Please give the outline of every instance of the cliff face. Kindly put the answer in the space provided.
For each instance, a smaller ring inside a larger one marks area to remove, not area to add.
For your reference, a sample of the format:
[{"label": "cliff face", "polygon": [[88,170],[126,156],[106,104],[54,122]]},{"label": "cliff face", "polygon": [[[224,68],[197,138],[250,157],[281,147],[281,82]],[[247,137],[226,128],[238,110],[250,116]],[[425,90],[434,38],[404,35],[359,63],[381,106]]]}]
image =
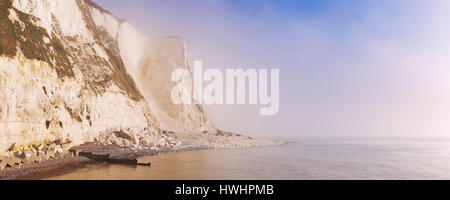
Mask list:
[{"label": "cliff face", "polygon": [[144,134],[156,134],[164,130],[168,131],[189,132],[214,131],[200,107],[195,105],[173,105],[170,100],[170,93],[174,84],[169,80],[173,69],[180,67],[188,68],[186,53],[183,40],[173,37],[156,37],[150,38],[145,36],[128,23],[115,17],[88,0],[0,0],[0,153],[6,151],[11,144],[22,145],[45,143],[60,139],[71,141],[75,145],[94,140],[101,134],[107,134],[115,130],[127,130]]},{"label": "cliff face", "polygon": [[176,85],[171,79],[172,72],[178,68],[182,68],[189,69],[189,66],[184,42],[179,37],[153,37],[147,38],[137,31],[130,25],[126,23],[121,25],[119,36],[119,46],[121,50],[121,54],[128,71],[136,82],[138,87],[149,104],[160,125],[161,129],[179,132],[201,132],[206,131],[211,132],[215,132],[214,128],[208,120],[203,111],[201,106],[193,105],[176,105],[172,103],[171,96],[171,91]]}]

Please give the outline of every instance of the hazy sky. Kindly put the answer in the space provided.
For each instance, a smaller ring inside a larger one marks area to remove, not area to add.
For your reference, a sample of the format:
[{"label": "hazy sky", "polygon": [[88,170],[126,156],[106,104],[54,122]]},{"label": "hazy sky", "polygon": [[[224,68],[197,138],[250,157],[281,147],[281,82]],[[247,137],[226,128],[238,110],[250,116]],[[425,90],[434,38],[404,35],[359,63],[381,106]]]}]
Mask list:
[{"label": "hazy sky", "polygon": [[179,35],[186,41],[190,60],[203,60],[206,68],[280,68],[280,112],[277,116],[259,117],[259,106],[208,106],[207,110],[217,127],[251,135],[269,137],[323,137],[346,136],[393,137],[406,136],[415,137],[438,136],[450,136],[450,1],[446,0],[298,0],[177,0],[94,0],[100,5],[119,17],[128,20],[147,35]]}]

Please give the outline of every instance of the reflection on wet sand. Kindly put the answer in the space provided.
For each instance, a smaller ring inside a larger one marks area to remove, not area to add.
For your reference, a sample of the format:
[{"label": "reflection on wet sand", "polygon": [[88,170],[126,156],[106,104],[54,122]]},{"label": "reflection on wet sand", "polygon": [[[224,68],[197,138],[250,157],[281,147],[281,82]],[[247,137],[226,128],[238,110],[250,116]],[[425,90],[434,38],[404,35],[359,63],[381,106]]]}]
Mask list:
[{"label": "reflection on wet sand", "polygon": [[204,169],[213,168],[216,164],[216,159],[212,158],[210,150],[204,150],[200,151],[196,151],[176,153],[165,154],[149,157],[140,158],[140,161],[153,163],[151,167],[145,166],[127,165],[102,163],[92,164],[84,168],[71,173],[56,177],[48,178],[56,180],[62,179],[79,180],[91,180],[130,179],[135,180],[184,179],[204,179],[209,178],[215,172],[206,170]]}]

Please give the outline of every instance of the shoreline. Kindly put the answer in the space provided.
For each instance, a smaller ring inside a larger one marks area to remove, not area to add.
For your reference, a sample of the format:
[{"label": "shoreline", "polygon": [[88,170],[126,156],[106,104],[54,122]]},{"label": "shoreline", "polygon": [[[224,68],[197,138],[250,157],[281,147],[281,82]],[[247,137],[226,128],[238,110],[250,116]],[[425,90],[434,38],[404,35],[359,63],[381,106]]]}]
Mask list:
[{"label": "shoreline", "polygon": [[[79,155],[66,158],[60,158],[44,161],[40,163],[35,163],[7,169],[0,171],[0,180],[40,180],[61,175],[72,172],[79,169],[85,168],[88,164],[105,163],[110,163],[105,161],[94,160],[84,156]],[[71,148],[76,149],[82,152],[94,152],[97,154],[106,154],[114,156],[112,157],[131,158],[137,158],[153,156],[164,154],[203,150],[224,149],[235,149],[240,147],[216,148],[212,146],[200,145],[190,145],[175,147],[162,147],[157,150],[153,148],[142,148],[138,149],[118,146],[119,145],[108,145],[92,142],[90,142]],[[270,145],[260,145],[241,147],[240,148],[262,147],[271,146],[277,146],[285,144],[285,142],[275,142]]]},{"label": "shoreline", "polygon": [[0,171],[0,180],[40,180],[48,177],[60,175],[85,167],[87,164],[97,162],[84,157],[76,156],[78,157],[65,158],[61,158],[52,160],[44,161],[40,163],[36,163],[30,164],[25,165],[20,168],[11,168]]},{"label": "shoreline", "polygon": [[[24,165],[19,168],[18,167],[10,168],[0,171],[0,180],[43,180],[43,179],[60,175],[66,174],[85,167],[89,164],[93,164],[105,162],[96,160],[83,156],[73,156],[75,157],[64,158],[60,158],[44,161],[40,163],[36,163]],[[196,151],[200,150],[213,149],[213,148],[198,146],[189,146],[173,149],[166,148],[159,150],[148,149],[135,151],[135,150],[128,148],[123,148],[113,145],[109,145],[105,146],[100,144],[86,143],[75,148],[83,147],[87,149],[98,149],[96,148],[105,149],[102,151],[96,151],[96,153],[111,153],[117,156],[133,157],[136,158],[143,157],[161,155],[159,154],[176,153],[190,151]]]}]

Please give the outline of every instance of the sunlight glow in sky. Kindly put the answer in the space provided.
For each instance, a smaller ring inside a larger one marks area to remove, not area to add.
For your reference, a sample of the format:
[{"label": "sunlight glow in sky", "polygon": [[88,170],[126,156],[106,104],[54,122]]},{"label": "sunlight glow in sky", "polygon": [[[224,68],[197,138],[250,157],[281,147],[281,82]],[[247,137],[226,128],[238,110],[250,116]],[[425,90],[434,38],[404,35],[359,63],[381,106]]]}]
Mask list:
[{"label": "sunlight glow in sky", "polygon": [[333,137],[337,136],[404,137],[450,136],[450,19],[450,0],[295,0],[186,0],[182,1],[170,0],[94,0],[100,5],[119,17],[128,20],[147,35],[178,35],[186,41],[190,61],[203,60],[204,67],[225,68],[280,68],[280,115],[269,117],[259,117],[258,106],[208,106],[207,110],[217,127],[256,136],[277,137]]}]

